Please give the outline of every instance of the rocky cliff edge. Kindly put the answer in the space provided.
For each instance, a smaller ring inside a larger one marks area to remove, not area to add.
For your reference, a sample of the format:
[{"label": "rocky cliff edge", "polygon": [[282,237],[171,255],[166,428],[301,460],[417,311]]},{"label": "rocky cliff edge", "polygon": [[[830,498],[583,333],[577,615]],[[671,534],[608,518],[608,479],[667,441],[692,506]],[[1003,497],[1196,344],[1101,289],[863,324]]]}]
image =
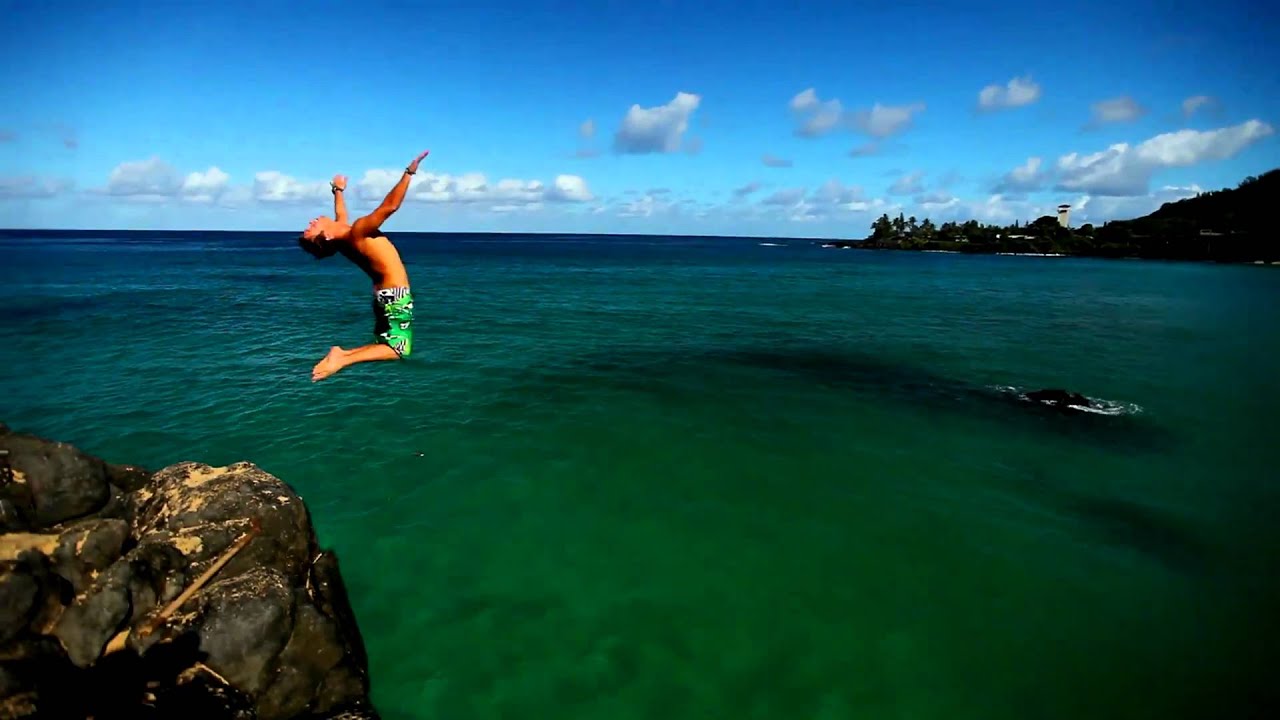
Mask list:
[{"label": "rocky cliff edge", "polygon": [[108,463],[69,445],[0,426],[0,718],[216,717],[273,720],[283,718],[374,719],[363,641],[351,610],[334,553],[319,548],[305,503],[288,484],[246,461],[219,468],[186,461],[153,472],[134,466]]}]

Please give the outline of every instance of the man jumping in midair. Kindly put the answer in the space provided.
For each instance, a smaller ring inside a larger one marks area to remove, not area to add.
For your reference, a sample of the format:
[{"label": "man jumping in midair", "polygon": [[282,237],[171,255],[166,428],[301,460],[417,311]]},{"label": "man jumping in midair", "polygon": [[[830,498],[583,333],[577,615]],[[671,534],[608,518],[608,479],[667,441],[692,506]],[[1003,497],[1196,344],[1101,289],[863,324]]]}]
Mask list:
[{"label": "man jumping in midair", "polygon": [[424,151],[407,166],[399,181],[375,210],[349,224],[344,198],[346,178],[339,174],[331,181],[336,219],[323,216],[313,219],[298,238],[299,246],[318,259],[340,253],[366,273],[373,280],[375,325],[375,342],[348,350],[335,345],[312,369],[312,382],[323,379],[352,364],[378,360],[396,360],[410,355],[412,347],[413,302],[407,273],[396,248],[380,230],[381,226],[402,204],[412,175],[416,173],[419,163],[429,153]]}]

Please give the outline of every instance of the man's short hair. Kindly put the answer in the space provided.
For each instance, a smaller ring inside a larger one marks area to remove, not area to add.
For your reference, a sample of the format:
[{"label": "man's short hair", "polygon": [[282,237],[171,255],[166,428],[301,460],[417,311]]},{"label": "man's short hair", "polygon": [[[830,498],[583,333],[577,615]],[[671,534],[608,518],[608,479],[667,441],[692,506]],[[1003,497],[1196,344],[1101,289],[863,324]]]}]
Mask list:
[{"label": "man's short hair", "polygon": [[335,245],[322,236],[317,237],[313,240],[308,240],[300,233],[297,238],[297,242],[301,248],[317,259],[321,259],[333,256],[337,251]]}]

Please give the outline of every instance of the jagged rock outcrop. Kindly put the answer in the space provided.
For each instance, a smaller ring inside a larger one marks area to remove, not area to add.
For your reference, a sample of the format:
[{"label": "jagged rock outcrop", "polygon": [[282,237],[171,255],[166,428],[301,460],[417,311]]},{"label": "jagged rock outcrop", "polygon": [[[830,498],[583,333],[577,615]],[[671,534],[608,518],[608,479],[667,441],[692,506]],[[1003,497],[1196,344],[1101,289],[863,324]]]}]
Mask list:
[{"label": "jagged rock outcrop", "polygon": [[305,503],[286,483],[246,461],[221,468],[185,461],[152,473],[141,467],[111,464],[64,443],[12,431],[0,423],[0,686],[0,718],[217,717],[271,720],[285,718],[378,718],[371,704],[363,642],[348,602],[335,554],[318,548]]}]

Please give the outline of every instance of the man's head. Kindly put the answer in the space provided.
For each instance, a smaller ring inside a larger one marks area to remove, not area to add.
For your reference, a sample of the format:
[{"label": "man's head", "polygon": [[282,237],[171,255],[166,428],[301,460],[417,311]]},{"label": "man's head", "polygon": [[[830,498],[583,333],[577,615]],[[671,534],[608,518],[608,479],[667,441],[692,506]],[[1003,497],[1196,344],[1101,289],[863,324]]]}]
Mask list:
[{"label": "man's head", "polygon": [[336,247],[333,242],[342,238],[350,231],[350,226],[325,216],[320,216],[313,219],[303,231],[298,239],[299,246],[318,259],[333,256],[336,252]]}]

